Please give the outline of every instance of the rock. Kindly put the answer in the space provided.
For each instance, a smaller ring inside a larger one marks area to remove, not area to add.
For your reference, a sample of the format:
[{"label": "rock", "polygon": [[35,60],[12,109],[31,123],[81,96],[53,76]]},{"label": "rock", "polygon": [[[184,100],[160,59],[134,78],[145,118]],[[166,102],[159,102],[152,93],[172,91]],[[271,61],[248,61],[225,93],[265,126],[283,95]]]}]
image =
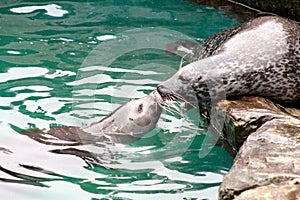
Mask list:
[{"label": "rock", "polygon": [[298,21],[300,20],[300,4],[299,0],[250,0],[235,0],[235,1],[259,10],[265,12],[273,13],[292,19]]},{"label": "rock", "polygon": [[200,4],[208,6],[211,6],[224,11],[224,15],[229,18],[235,19],[240,22],[245,22],[250,20],[251,19],[259,16],[258,12],[254,10],[249,9],[246,7],[229,1],[223,0],[188,0],[194,3]]},{"label": "rock", "polygon": [[257,130],[260,126],[266,122],[276,118],[291,117],[288,113],[283,113],[281,109],[268,100],[260,97],[245,97],[238,100],[224,101],[219,102],[215,108],[217,112],[226,117],[224,127],[224,132],[226,140],[230,143],[230,145],[236,149],[239,149],[249,135]]},{"label": "rock", "polygon": [[226,0],[189,0],[189,1],[201,4],[215,7],[224,10],[226,15],[231,18],[234,18],[240,21],[247,21],[251,18],[256,17],[259,15],[272,13],[275,14],[292,19],[296,21],[300,21],[300,4],[299,0],[230,0],[232,1]]},{"label": "rock", "polygon": [[219,190],[219,199],[280,199],[300,199],[300,112],[295,109],[286,109],[277,106],[268,100],[258,97],[245,97],[240,100],[228,101],[221,101],[216,108],[220,113],[226,112],[226,121],[224,129],[225,136],[231,144],[239,150],[232,167],[228,174],[224,176],[223,182]]},{"label": "rock", "polygon": [[242,193],[235,199],[238,200],[253,200],[272,199],[284,199],[295,200],[300,199],[300,182],[298,181],[286,181],[288,182],[281,183],[277,185],[273,184],[252,189],[250,189]]}]

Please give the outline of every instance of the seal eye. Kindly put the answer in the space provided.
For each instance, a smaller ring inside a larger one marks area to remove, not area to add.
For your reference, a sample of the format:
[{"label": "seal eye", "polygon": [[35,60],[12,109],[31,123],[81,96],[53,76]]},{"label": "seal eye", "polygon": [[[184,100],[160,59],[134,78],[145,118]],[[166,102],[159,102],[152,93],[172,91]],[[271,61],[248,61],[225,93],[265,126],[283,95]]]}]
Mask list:
[{"label": "seal eye", "polygon": [[138,107],[138,113],[141,113],[143,109],[143,104],[140,104]]}]

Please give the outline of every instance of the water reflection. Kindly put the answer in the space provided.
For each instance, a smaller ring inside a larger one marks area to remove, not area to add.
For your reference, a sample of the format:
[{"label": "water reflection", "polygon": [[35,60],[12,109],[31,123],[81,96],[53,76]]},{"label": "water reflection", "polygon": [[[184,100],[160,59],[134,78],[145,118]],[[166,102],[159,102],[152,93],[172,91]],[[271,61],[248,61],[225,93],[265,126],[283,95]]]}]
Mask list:
[{"label": "water reflection", "polygon": [[31,13],[38,10],[43,10],[48,11],[44,14],[54,17],[62,17],[69,12],[66,10],[61,9],[62,7],[56,4],[48,4],[50,5],[38,6],[27,6],[15,8],[10,9],[10,11],[16,13],[20,14],[27,13]]},{"label": "water reflection", "polygon": [[[129,145],[116,144],[112,145],[91,137],[88,143],[82,143],[82,138],[77,136],[79,128],[99,120],[131,98],[139,98],[151,92],[159,82],[166,79],[178,70],[180,58],[165,53],[165,44],[190,37],[195,41],[201,41],[216,32],[236,24],[235,20],[224,18],[221,11],[198,5],[193,5],[183,1],[104,1],[55,1],[51,4],[17,0],[0,3],[1,14],[0,83],[0,191],[2,199],[56,199],[67,198],[82,199],[121,198],[138,199],[145,198],[150,199],[217,198],[217,190],[223,175],[231,165],[232,158],[221,148],[216,146],[207,157],[199,159],[198,155],[199,147],[206,133],[198,129],[199,118],[195,112],[186,117],[164,112],[157,128],[139,140]],[[62,126],[71,127],[64,138],[57,137],[59,131],[47,132],[50,128]],[[35,129],[35,131],[21,132],[29,129]],[[138,50],[134,44],[138,44]]]}]

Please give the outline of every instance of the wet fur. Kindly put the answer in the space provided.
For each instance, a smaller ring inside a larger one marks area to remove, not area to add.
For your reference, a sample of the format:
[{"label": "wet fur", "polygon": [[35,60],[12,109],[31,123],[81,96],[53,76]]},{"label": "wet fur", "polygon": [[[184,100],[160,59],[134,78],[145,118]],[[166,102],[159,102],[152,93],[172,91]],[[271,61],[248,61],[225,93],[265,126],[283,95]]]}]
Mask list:
[{"label": "wet fur", "polygon": [[[262,96],[283,104],[294,104],[300,101],[300,33],[299,26],[295,23],[287,19],[279,17],[261,17],[233,28],[228,29],[214,35],[205,41],[202,46],[194,49],[192,55],[186,56],[192,63],[180,70],[172,77],[158,86],[158,90],[162,97],[170,99],[176,99],[176,94],[186,98],[185,94],[192,91],[200,103],[209,102],[213,99],[218,101],[219,95],[223,90],[226,94],[226,98],[235,98],[240,96],[255,95]],[[267,41],[270,47],[261,43],[256,43],[255,39],[264,41],[264,35],[253,35],[258,27],[263,24],[263,28],[269,22],[274,24],[278,27],[282,26],[283,30],[268,30],[266,34],[270,34],[274,31],[274,37]],[[244,41],[237,41],[240,34],[249,34],[250,38],[243,36]],[[243,42],[248,45],[241,46],[241,49],[236,49],[232,44],[242,44]],[[181,88],[176,88],[178,84],[189,85]],[[257,48],[259,45],[264,48],[261,49]],[[287,45],[283,46],[285,39]],[[279,52],[281,50],[286,52]],[[215,66],[208,66],[211,64]]]}]

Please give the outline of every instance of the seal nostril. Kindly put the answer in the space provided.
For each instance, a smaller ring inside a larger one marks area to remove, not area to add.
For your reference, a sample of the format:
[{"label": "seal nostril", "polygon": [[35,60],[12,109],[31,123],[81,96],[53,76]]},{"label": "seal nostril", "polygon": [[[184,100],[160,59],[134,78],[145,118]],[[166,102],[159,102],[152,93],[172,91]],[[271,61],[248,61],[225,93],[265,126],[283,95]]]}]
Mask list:
[{"label": "seal nostril", "polygon": [[157,90],[160,96],[164,99],[165,99],[172,93],[171,90],[166,87],[162,85],[158,85],[160,86],[157,86]]},{"label": "seal nostril", "polygon": [[166,90],[166,88],[162,85],[158,85],[157,88],[158,93],[162,96],[163,96],[163,95]]}]

